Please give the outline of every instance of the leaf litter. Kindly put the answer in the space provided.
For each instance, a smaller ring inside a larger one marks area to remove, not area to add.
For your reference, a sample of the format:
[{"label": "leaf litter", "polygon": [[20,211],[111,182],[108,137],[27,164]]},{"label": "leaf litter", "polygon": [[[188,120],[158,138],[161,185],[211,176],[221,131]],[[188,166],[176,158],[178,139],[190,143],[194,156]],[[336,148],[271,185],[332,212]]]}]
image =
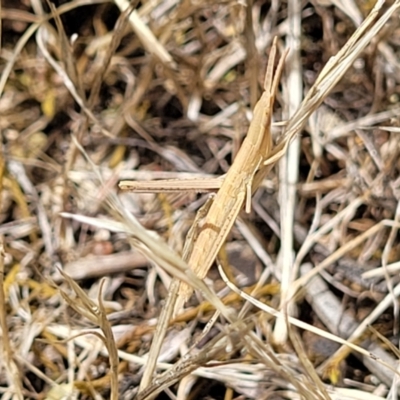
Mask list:
[{"label": "leaf litter", "polygon": [[[398,100],[398,1],[311,1],[298,10],[299,2],[160,2],[136,3],[75,0],[52,5],[35,0],[18,3],[6,1],[1,5],[2,31],[0,94],[2,145],[0,168],[1,206],[0,210],[1,258],[0,313],[1,335],[0,390],[3,398],[76,398],[147,399],[164,393],[175,398],[254,398],[356,399],[396,397],[398,330],[399,189]],[[253,197],[250,213],[241,212],[218,256],[219,269],[212,268],[203,282],[195,275],[181,256],[187,235],[195,243],[210,193],[124,193],[118,190],[118,181],[132,179],[143,181],[217,178],[227,173],[239,149],[261,92],[264,72],[274,36],[281,55],[290,46],[275,105],[271,132],[274,145],[267,161],[270,170]],[[167,325],[165,340],[155,327],[174,277],[183,280],[196,292]],[[161,358],[150,342],[161,341]],[[151,358],[157,367],[154,373],[148,368]]]}]

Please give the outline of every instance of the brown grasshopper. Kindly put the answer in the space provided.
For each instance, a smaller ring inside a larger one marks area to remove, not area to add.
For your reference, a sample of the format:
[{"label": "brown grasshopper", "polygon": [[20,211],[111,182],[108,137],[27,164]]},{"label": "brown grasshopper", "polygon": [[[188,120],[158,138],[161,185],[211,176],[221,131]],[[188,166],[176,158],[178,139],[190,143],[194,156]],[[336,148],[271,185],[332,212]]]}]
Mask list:
[{"label": "brown grasshopper", "polygon": [[[203,222],[188,259],[188,264],[199,278],[203,279],[206,275],[231,229],[244,203],[247,212],[250,211],[252,194],[258,187],[270,168],[268,160],[272,149],[272,139],[270,130],[273,107],[276,92],[283,67],[286,53],[280,59],[275,75],[273,74],[276,55],[276,39],[273,44],[269,58],[264,84],[264,91],[254,109],[254,115],[243,143],[231,167],[223,179],[219,178],[212,180],[174,180],[147,182],[121,181],[118,186],[123,190],[143,192],[178,191],[190,190],[195,191],[203,191],[207,189],[219,189]],[[176,310],[190,297],[192,290],[187,284],[181,282]]]}]

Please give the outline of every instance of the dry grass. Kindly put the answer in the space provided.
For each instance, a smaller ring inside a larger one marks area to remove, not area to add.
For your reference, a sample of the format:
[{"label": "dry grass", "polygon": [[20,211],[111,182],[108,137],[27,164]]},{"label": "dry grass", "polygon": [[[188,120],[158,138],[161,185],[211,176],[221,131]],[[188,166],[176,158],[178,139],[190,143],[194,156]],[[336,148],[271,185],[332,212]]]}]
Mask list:
[{"label": "dry grass", "polygon": [[[311,1],[300,8],[297,0],[246,3],[167,1],[134,3],[79,0],[53,5],[38,0],[6,1],[1,2],[0,126],[2,137],[0,164],[0,333],[0,392],[3,399],[109,398],[114,399],[186,398],[313,399],[378,399],[397,395],[396,361],[399,357],[399,208],[400,186],[399,103],[400,66],[398,62],[400,1]],[[219,256],[220,269],[213,268],[204,282],[196,277],[181,256],[187,234],[209,194],[129,194],[117,192],[117,182],[122,179],[148,180],[218,177],[227,171],[241,143],[260,91],[268,53],[275,35],[281,52],[291,47],[274,114],[274,151],[268,161],[275,166],[253,198],[251,215],[241,214]],[[173,277],[186,281],[197,293],[171,322],[164,340],[154,329]],[[158,359],[156,375],[144,373],[148,358]],[[163,343],[160,354],[148,353],[154,337]]]}]

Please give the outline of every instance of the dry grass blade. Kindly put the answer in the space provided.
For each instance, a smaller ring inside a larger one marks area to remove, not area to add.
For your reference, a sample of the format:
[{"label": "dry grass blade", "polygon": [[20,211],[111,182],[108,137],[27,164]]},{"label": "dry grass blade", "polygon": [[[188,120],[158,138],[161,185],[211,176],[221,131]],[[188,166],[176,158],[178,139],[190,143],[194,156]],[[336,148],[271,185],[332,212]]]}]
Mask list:
[{"label": "dry grass blade", "polygon": [[79,314],[85,317],[101,328],[104,337],[99,336],[102,340],[106,347],[108,352],[110,363],[110,370],[111,392],[110,399],[115,400],[119,398],[118,393],[118,369],[119,361],[117,349],[110,323],[107,319],[107,315],[102,298],[102,288],[104,283],[104,279],[100,286],[97,304],[89,298],[85,292],[81,289],[77,283],[66,274],[60,271],[62,275],[74,292],[77,299],[72,299],[68,294],[63,291],[60,293],[69,306],[75,310]]},{"label": "dry grass blade", "polygon": [[[130,13],[129,18],[132,27],[142,42],[146,50],[158,57],[160,61],[173,68],[177,67],[171,56],[165,48],[154,35],[153,33],[141,19],[138,14],[136,10],[135,10]],[[114,0],[118,7],[120,8],[121,12],[124,12],[132,6],[128,1],[124,0]]]},{"label": "dry grass blade", "polygon": [[[123,232],[133,236],[132,242],[135,247],[147,256],[151,260],[166,270],[172,275],[186,282],[202,292],[209,301],[214,305],[216,309],[220,310],[222,315],[229,320],[234,319],[234,314],[228,309],[208,286],[201,280],[192,273],[186,263],[159,238],[148,232],[136,221],[132,215],[126,214],[124,222],[117,222],[109,220],[104,220],[66,213],[62,213],[61,216],[75,220],[95,227],[102,228],[115,232]],[[122,210],[119,206],[118,210]]]}]

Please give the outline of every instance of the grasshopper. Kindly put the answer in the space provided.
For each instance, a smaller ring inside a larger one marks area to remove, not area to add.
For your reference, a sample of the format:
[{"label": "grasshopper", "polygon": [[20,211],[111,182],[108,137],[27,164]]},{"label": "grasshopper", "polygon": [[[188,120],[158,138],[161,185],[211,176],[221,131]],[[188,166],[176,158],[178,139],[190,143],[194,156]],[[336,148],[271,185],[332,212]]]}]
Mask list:
[{"label": "grasshopper", "polygon": [[[201,224],[195,222],[185,244],[184,259],[199,278],[203,279],[206,275],[231,229],[245,201],[246,212],[250,211],[252,193],[256,190],[282,150],[278,147],[272,151],[272,139],[270,130],[273,107],[275,96],[284,64],[286,53],[281,57],[274,76],[274,67],[277,49],[276,40],[274,40],[270,54],[264,82],[264,91],[254,109],[254,115],[243,143],[231,167],[226,175],[217,179],[197,180],[171,180],[147,182],[121,181],[118,186],[123,190],[142,192],[194,191],[198,192],[219,189],[208,210],[201,209],[196,220],[203,219]],[[191,296],[193,288],[175,278],[171,284],[168,298],[159,318],[155,336],[150,351],[150,356],[140,386],[140,391],[144,390],[148,385],[155,369],[156,359],[166,332],[168,323],[175,308],[175,313],[180,310],[184,302]]]},{"label": "grasshopper", "polygon": [[[207,189],[219,189],[203,222],[199,233],[194,243],[188,261],[190,267],[200,279],[204,279],[232,227],[244,203],[246,212],[250,211],[252,194],[257,188],[269,170],[268,159],[272,152],[272,139],[270,130],[273,107],[276,92],[283,68],[286,52],[280,59],[274,76],[274,66],[277,50],[276,40],[274,40],[269,59],[264,82],[264,91],[255,106],[252,120],[247,134],[231,167],[223,179],[205,180],[198,181],[172,180],[147,182],[120,181],[119,186],[122,190],[159,192],[164,191],[203,191]],[[180,287],[176,310],[190,297],[192,290],[188,285],[182,282]]]}]

